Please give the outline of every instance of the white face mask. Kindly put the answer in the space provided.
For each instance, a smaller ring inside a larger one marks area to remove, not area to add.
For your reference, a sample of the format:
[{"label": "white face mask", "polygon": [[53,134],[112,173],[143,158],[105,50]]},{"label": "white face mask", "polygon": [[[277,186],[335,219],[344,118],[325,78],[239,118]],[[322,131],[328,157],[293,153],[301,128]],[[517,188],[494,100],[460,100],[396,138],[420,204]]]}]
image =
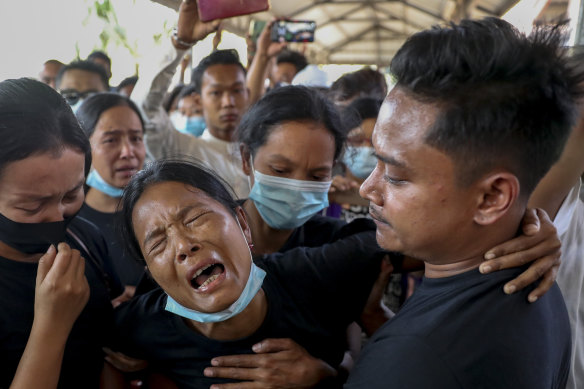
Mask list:
[{"label": "white face mask", "polygon": [[[212,323],[225,321],[241,313],[249,304],[260,290],[266,275],[265,271],[254,264],[250,248],[248,247],[251,265],[250,272],[247,282],[239,298],[226,309],[218,312],[209,313],[201,312],[184,307],[174,300],[171,296],[167,295],[167,301],[165,310],[194,321],[205,323]],[[241,225],[239,225],[241,231],[245,238]]]}]

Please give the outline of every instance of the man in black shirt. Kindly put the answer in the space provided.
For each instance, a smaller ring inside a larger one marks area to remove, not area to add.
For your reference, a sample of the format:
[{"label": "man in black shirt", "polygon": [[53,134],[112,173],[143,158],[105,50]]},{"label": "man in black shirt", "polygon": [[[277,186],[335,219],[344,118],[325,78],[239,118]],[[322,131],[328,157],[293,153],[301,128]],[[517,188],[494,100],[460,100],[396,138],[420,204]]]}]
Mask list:
[{"label": "man in black shirt", "polygon": [[392,60],[391,71],[398,82],[383,104],[373,136],[373,143],[378,164],[361,188],[361,195],[370,200],[370,212],[377,225],[377,240],[381,247],[425,261],[425,277],[421,286],[396,316],[376,333],[364,350],[347,383],[347,388],[564,388],[568,374],[570,353],[570,330],[565,306],[557,285],[532,305],[527,300],[528,290],[508,296],[503,295],[503,285],[518,273],[515,269],[482,276],[477,268],[490,257],[489,248],[515,237],[531,191],[560,154],[574,121],[583,75],[573,67],[560,46],[563,37],[557,29],[540,30],[528,39],[503,20],[488,18],[424,31],[410,37]]}]

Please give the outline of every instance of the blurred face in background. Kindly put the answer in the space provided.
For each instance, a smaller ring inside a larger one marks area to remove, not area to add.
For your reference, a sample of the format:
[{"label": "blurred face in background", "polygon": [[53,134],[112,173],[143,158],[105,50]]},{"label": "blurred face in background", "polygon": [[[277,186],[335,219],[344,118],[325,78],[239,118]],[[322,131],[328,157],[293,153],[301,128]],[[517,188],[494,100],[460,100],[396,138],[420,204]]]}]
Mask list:
[{"label": "blurred face in background", "polygon": [[101,114],[94,131],[90,138],[92,150],[92,164],[102,178],[109,184],[118,188],[124,188],[135,173],[142,169],[146,153],[143,139],[144,131],[140,119],[134,110],[127,106],[116,106],[105,111]]},{"label": "blurred face in background", "polygon": [[246,84],[246,80],[244,72],[238,65],[230,64],[225,65],[221,64],[217,64],[208,67],[203,74],[200,99],[203,112],[208,129],[214,137],[227,141],[231,141],[234,132],[248,106],[249,93]]}]

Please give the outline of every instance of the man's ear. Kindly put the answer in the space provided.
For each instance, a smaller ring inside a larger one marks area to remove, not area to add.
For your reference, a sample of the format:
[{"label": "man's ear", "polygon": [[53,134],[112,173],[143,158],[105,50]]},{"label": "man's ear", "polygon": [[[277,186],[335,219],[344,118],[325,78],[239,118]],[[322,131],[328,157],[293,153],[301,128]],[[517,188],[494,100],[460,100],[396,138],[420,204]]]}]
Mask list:
[{"label": "man's ear", "polygon": [[248,244],[253,243],[252,241],[252,237],[251,230],[247,221],[247,217],[245,212],[243,208],[238,206],[235,210],[236,213],[236,217],[242,230],[246,240],[247,240]]},{"label": "man's ear", "polygon": [[507,214],[512,207],[516,203],[520,190],[520,184],[516,176],[507,172],[501,172],[490,174],[477,183],[478,192],[477,205],[473,220],[480,225],[489,225],[494,223]]},{"label": "man's ear", "polygon": [[251,159],[251,154],[248,147],[244,144],[242,143],[241,142],[239,146],[242,163],[242,169],[245,175],[250,176],[252,170],[250,161]]}]

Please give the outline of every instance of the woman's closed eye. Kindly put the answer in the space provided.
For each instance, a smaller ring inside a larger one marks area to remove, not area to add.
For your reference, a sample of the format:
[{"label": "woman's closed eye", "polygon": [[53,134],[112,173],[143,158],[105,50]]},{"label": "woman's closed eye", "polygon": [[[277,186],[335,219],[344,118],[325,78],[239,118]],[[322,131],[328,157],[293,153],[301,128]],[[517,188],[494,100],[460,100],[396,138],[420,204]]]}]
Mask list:
[{"label": "woman's closed eye", "polygon": [[187,216],[186,220],[185,225],[191,225],[196,222],[202,217],[205,215],[209,214],[211,211],[204,211],[202,212],[197,213],[193,216],[191,215]]},{"label": "woman's closed eye", "polygon": [[166,236],[162,236],[158,238],[154,240],[153,240],[151,244],[149,244],[149,248],[147,249],[147,253],[150,255],[155,254],[163,250],[166,242]]}]

